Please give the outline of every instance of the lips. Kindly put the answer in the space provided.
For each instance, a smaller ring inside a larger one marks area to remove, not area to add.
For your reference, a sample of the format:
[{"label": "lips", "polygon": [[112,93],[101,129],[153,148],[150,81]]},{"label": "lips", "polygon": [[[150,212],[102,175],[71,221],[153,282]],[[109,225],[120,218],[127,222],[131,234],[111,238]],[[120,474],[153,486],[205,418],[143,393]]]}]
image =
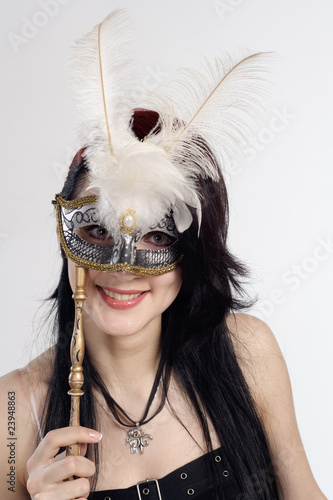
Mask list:
[{"label": "lips", "polygon": [[106,304],[110,307],[116,309],[128,309],[137,305],[142,301],[147,294],[147,291],[131,290],[126,290],[126,294],[125,290],[103,287],[97,285],[97,289],[101,297]]},{"label": "lips", "polygon": [[114,299],[124,301],[128,300],[133,299],[141,295],[142,292],[135,294],[122,294],[110,291],[103,288],[102,287],[103,292],[108,296]]}]

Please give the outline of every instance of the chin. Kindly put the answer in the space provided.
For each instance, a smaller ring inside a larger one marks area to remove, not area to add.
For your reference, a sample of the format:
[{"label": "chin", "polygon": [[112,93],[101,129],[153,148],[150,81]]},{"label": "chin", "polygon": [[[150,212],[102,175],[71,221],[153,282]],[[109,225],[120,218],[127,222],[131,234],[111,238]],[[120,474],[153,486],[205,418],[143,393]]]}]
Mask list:
[{"label": "chin", "polygon": [[84,325],[87,327],[85,333],[89,334],[92,331],[94,338],[106,335],[112,337],[127,337],[137,335],[144,332],[155,333],[160,334],[161,315],[148,318],[140,318],[140,314],[138,312],[120,311],[107,311],[107,313],[101,314],[90,312],[89,307],[87,307],[84,316]]}]

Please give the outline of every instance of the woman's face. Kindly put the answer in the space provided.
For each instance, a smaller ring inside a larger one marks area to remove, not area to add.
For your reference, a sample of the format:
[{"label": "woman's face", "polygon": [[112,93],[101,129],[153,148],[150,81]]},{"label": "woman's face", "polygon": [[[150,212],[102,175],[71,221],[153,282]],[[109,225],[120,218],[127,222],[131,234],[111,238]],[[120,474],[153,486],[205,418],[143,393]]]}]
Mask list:
[{"label": "woman's face", "polygon": [[[88,315],[92,322],[100,331],[111,335],[122,336],[131,335],[151,327],[160,329],[161,314],[168,308],[178,295],[182,282],[181,267],[177,266],[173,271],[157,276],[139,276],[124,272],[111,272],[95,271],[91,269],[86,269],[86,285],[85,289],[87,297],[84,304],[84,315]],[[137,248],[157,250],[165,247],[171,244],[173,239],[166,234],[155,231],[143,236],[138,243]],[[84,230],[85,234],[80,234],[83,239],[96,244],[113,244],[99,227],[93,226]],[[73,292],[75,288],[75,265],[73,261],[68,260],[69,279]],[[91,194],[85,187],[77,197],[82,197]]]},{"label": "woman's face", "polygon": [[[180,265],[174,270],[159,276],[138,276],[125,272],[116,272],[112,273],[96,271],[90,269],[86,270],[86,292],[87,298],[84,305],[84,311],[89,317],[97,328],[103,332],[115,336],[122,336],[131,335],[152,327],[159,327],[162,313],[168,308],[175,299],[180,289],[182,281]],[[68,264],[70,285],[75,290],[75,264],[69,260]]]}]

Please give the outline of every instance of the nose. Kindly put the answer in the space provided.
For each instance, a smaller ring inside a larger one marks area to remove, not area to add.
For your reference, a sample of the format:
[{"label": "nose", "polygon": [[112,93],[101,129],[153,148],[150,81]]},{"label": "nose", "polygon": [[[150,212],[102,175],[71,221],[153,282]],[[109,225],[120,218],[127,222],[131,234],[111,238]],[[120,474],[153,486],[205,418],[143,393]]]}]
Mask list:
[{"label": "nose", "polygon": [[136,238],[130,235],[123,235],[114,249],[113,262],[115,263],[119,263],[133,265],[136,259]]},{"label": "nose", "polygon": [[135,248],[129,243],[125,242],[120,251],[119,259],[118,262],[126,264],[134,264],[135,258]]},{"label": "nose", "polygon": [[115,280],[118,280],[122,282],[129,282],[136,278],[140,278],[140,276],[136,275],[124,270],[120,270],[118,271],[107,273],[111,276],[114,277]]}]

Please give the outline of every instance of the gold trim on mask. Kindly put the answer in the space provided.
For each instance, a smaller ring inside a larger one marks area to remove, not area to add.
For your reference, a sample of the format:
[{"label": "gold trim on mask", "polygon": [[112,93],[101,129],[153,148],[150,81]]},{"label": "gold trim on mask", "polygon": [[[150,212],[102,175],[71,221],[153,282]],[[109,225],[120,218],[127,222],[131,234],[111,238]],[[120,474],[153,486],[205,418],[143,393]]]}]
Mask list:
[{"label": "gold trim on mask", "polygon": [[175,262],[167,266],[160,268],[145,268],[124,263],[110,264],[103,264],[84,259],[74,254],[68,247],[63,231],[61,207],[71,209],[78,208],[82,206],[97,202],[98,198],[94,195],[68,201],[63,199],[59,194],[55,196],[54,204],[56,208],[56,215],[60,242],[65,255],[76,264],[82,267],[105,272],[113,272],[122,271],[141,276],[158,276],[172,271],[181,263],[183,256],[182,254]]},{"label": "gold trim on mask", "polygon": [[98,201],[98,197],[95,195],[91,195],[80,198],[77,198],[73,200],[66,200],[62,198],[60,194],[56,194],[55,197],[55,201],[52,203],[58,206],[58,204],[64,208],[69,209],[73,209],[81,207],[90,204],[95,203]]}]

